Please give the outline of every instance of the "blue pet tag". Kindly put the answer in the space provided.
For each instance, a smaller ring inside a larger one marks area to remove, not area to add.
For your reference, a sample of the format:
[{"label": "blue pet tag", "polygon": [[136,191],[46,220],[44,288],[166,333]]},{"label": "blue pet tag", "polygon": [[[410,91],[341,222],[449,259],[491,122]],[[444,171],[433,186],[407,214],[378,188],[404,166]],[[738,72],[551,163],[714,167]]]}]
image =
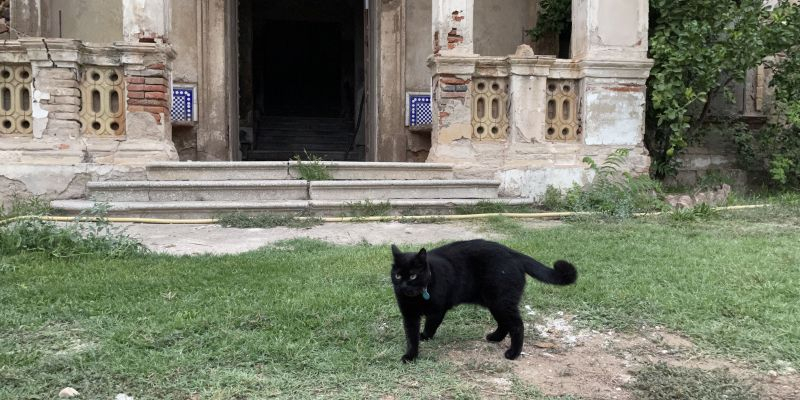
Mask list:
[{"label": "blue pet tag", "polygon": [[422,297],[424,300],[428,300],[430,299],[430,295],[427,289],[428,288],[425,288],[422,293]]}]

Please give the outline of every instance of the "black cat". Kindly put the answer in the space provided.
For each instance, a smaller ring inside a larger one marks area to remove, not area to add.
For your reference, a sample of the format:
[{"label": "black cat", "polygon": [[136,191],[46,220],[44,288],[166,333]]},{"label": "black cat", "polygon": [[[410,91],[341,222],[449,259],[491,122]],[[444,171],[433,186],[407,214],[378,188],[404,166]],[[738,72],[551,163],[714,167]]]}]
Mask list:
[{"label": "black cat", "polygon": [[[498,342],[511,335],[511,347],[504,353],[507,359],[515,359],[520,355],[523,344],[524,328],[518,307],[526,282],[526,273],[543,282],[559,285],[567,285],[575,282],[577,273],[573,265],[565,261],[556,261],[553,269],[549,268],[530,257],[497,243],[483,240],[455,242],[426,252],[424,248],[417,253],[403,253],[395,245],[391,246],[394,260],[391,275],[397,302],[402,315],[407,342],[406,352],[402,357],[402,362],[409,362],[417,358],[419,341],[433,338],[447,311],[457,305],[464,303],[476,304],[488,308],[499,326],[495,331],[486,336],[487,341]],[[424,329],[420,335],[420,321],[422,316],[426,316]]]}]

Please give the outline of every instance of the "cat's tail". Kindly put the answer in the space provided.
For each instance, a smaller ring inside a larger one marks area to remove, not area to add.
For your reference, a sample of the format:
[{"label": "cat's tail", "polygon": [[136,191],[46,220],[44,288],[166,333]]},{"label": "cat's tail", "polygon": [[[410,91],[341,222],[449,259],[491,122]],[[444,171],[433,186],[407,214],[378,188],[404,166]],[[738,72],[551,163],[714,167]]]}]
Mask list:
[{"label": "cat's tail", "polygon": [[563,260],[559,260],[554,263],[554,268],[550,268],[530,257],[521,254],[523,263],[526,273],[538,280],[546,283],[558,285],[568,285],[574,283],[577,278],[577,272],[574,266],[570,263]]}]

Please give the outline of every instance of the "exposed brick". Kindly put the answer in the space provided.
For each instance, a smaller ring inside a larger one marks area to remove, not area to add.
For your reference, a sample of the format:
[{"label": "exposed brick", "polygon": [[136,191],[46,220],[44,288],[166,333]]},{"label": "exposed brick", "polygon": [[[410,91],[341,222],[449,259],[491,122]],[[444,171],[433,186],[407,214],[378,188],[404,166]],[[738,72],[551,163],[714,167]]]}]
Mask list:
[{"label": "exposed brick", "polygon": [[75,88],[43,88],[39,90],[41,90],[48,93],[52,96],[67,96],[76,97],[80,96],[80,91]]},{"label": "exposed brick", "polygon": [[126,72],[126,75],[134,77],[164,77],[164,70],[146,69],[143,70],[130,70]]},{"label": "exposed brick", "polygon": [[128,91],[127,94],[128,98],[131,99],[141,99],[145,97],[145,92],[141,91]]},{"label": "exposed brick", "polygon": [[166,100],[166,94],[163,92],[146,92],[145,94],[145,98],[150,99],[159,99]]},{"label": "exposed brick", "polygon": [[144,83],[148,85],[162,85],[166,86],[168,82],[165,78],[159,77],[147,77],[149,78],[144,78]]},{"label": "exposed brick", "polygon": [[148,65],[147,66],[148,69],[163,70],[165,69],[165,65],[162,63],[156,63]]},{"label": "exposed brick", "polygon": [[80,98],[76,97],[68,96],[51,96],[50,100],[49,100],[48,104],[54,104],[56,105],[65,104],[80,105]]},{"label": "exposed brick", "polygon": [[148,112],[156,114],[166,113],[166,107],[149,106],[131,105],[127,107],[129,112]]},{"label": "exposed brick", "polygon": [[49,119],[47,122],[47,130],[54,129],[71,129],[78,130],[80,126],[77,120],[69,120]]},{"label": "exposed brick", "polygon": [[74,120],[76,121],[80,119],[79,115],[77,111],[74,112],[52,112],[51,111],[50,116],[58,120]]},{"label": "exposed brick", "polygon": [[160,85],[145,85],[144,90],[150,92],[166,92],[167,89],[166,86]]},{"label": "exposed brick", "polygon": [[151,99],[134,99],[128,98],[128,104],[131,105],[150,106],[154,106],[167,107],[167,102],[163,100]]},{"label": "exposed brick", "polygon": [[465,85],[444,85],[441,89],[445,92],[466,92],[469,88]]},{"label": "exposed brick", "polygon": [[[161,125],[162,123],[161,113],[151,113],[154,117],[158,125]],[[165,114],[166,116],[166,111]]]},{"label": "exposed brick", "polygon": [[471,81],[468,79],[464,79],[453,77],[440,77],[439,80],[440,83],[451,85],[465,85],[469,83]]},{"label": "exposed brick", "polygon": [[442,99],[451,98],[457,98],[462,99],[466,97],[466,93],[464,92],[443,92],[439,95]]},{"label": "exposed brick", "polygon": [[130,91],[145,91],[145,85],[139,84],[132,84],[127,86],[127,90]]},{"label": "exposed brick", "polygon": [[52,112],[70,112],[77,113],[79,110],[79,106],[74,104],[46,104],[41,106],[46,110]]},{"label": "exposed brick", "polygon": [[78,81],[71,79],[48,79],[40,78],[36,80],[36,87],[41,90],[49,88],[78,88],[79,86]]},{"label": "exposed brick", "polygon": [[130,76],[126,78],[126,80],[130,86],[130,84],[141,84],[145,83],[145,77]]}]

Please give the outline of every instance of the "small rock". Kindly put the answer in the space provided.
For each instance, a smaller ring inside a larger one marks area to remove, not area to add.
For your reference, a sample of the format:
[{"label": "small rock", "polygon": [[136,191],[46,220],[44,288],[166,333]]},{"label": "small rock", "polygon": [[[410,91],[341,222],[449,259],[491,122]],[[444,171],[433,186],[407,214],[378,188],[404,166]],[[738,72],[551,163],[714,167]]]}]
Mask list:
[{"label": "small rock", "polygon": [[80,394],[76,389],[69,387],[67,387],[63,389],[58,393],[59,398],[70,398],[78,396]]},{"label": "small rock", "polygon": [[767,373],[770,378],[777,378],[778,374],[777,371],[773,370],[769,370],[768,373]]},{"label": "small rock", "polygon": [[124,393],[120,393],[116,395],[114,400],[134,400],[134,397],[128,395]]},{"label": "small rock", "polygon": [[534,342],[533,345],[538,348],[552,348],[556,347],[556,344],[551,342],[536,341],[538,342]]}]

